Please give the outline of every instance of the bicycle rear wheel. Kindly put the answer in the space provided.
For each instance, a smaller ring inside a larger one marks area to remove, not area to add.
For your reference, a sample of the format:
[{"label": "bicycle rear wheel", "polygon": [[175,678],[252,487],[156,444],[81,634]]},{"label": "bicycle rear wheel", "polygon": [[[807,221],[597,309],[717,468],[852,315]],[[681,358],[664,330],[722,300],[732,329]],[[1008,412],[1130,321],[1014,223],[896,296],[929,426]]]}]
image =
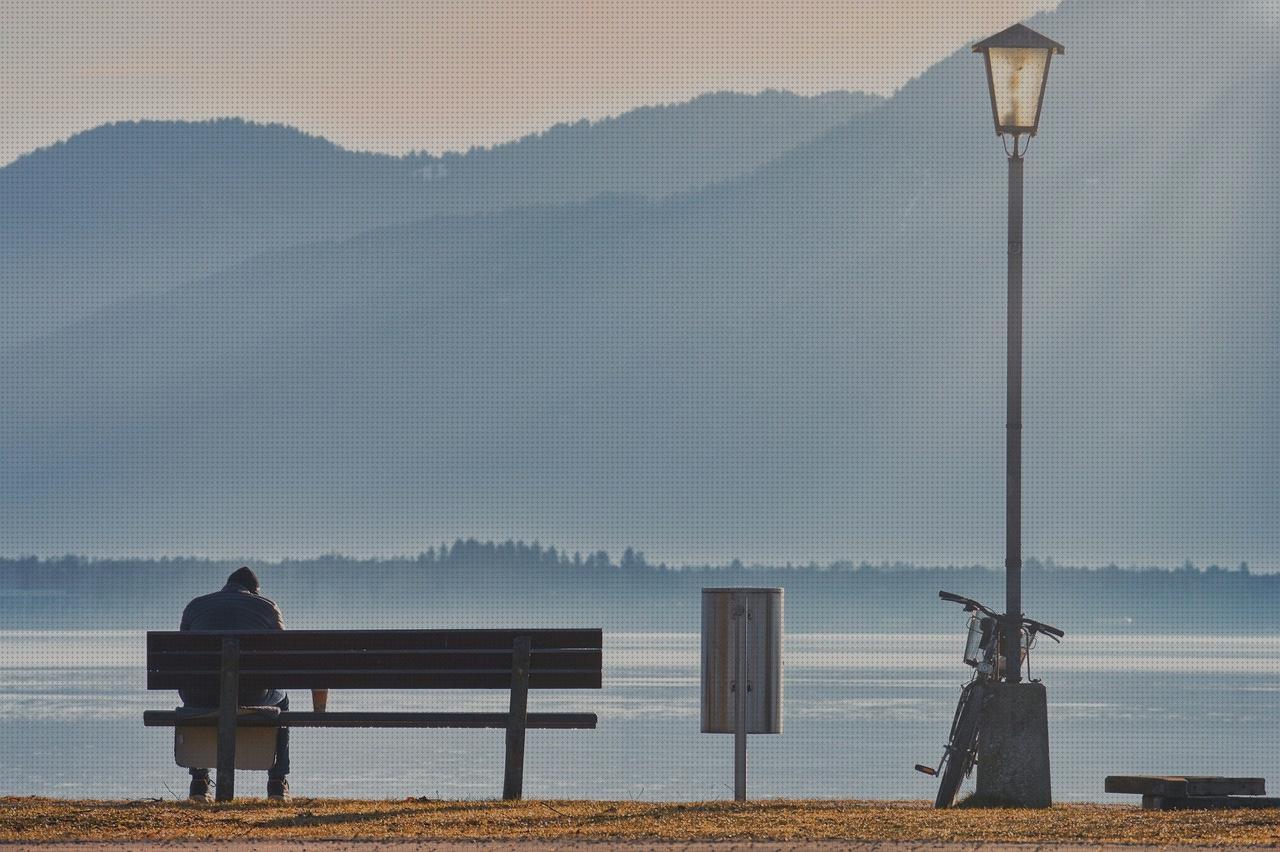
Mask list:
[{"label": "bicycle rear wheel", "polygon": [[977,743],[983,695],[983,681],[975,680],[964,686],[956,711],[941,773],[941,781],[935,801],[935,808],[947,808],[952,806],[963,782],[973,767],[977,754]]}]

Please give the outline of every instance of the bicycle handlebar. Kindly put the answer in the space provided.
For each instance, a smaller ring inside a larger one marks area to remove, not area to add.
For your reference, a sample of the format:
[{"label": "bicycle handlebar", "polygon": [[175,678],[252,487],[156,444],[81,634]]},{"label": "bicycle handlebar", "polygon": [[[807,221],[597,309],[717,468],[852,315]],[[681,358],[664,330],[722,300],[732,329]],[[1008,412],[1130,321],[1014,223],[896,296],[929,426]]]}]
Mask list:
[{"label": "bicycle handlebar", "polygon": [[1062,638],[1066,635],[1063,631],[1050,625],[1028,619],[1024,619],[1024,624],[1031,628],[1033,631],[1043,633],[1055,638]]},{"label": "bicycle handlebar", "polygon": [[[979,611],[986,615],[998,619],[1003,618],[1000,614],[973,599],[945,591],[939,591],[939,596],[942,600],[964,604],[966,611]],[[1066,635],[1063,631],[1050,625],[1030,619],[1023,618],[1022,623],[1034,633],[1039,632],[1050,636],[1059,639]]]},{"label": "bicycle handlebar", "polygon": [[966,611],[980,611],[987,615],[997,618],[1001,616],[976,600],[945,591],[940,591],[938,596],[942,599],[951,602],[964,604]]}]

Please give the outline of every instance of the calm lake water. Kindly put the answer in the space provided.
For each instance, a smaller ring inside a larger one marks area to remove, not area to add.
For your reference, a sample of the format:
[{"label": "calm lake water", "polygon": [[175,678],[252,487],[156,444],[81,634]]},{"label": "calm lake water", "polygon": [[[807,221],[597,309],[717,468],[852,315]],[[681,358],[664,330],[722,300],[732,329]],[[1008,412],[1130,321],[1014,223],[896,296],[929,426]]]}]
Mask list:
[{"label": "calm lake water", "polygon": [[[1049,689],[1054,791],[1059,800],[1124,801],[1102,793],[1103,776],[1114,773],[1232,774],[1264,777],[1280,786],[1280,637],[1070,637],[1061,647],[1045,642],[1033,654],[1034,676],[1044,678]],[[784,734],[750,738],[750,792],[753,797],[931,799],[936,782],[913,771],[913,764],[937,761],[966,670],[958,661],[961,636],[949,635],[790,634],[786,637]],[[144,690],[142,632],[0,631],[0,724],[0,795],[126,798],[185,796],[186,773],[172,764],[172,731],[142,727],[142,710],[174,707],[176,696]],[[698,637],[694,634],[606,634],[604,690],[531,695],[530,710],[593,710],[601,717],[598,731],[529,733],[525,787],[528,797],[688,800],[732,797],[732,737],[699,734]],[[503,734],[499,731],[385,731],[304,729],[293,732],[293,788],[299,796],[490,798],[501,793]],[[329,709],[505,709],[505,693],[333,692]],[[263,795],[266,773],[242,773],[236,787],[243,795]],[[299,710],[309,707],[309,696],[294,697]]]}]

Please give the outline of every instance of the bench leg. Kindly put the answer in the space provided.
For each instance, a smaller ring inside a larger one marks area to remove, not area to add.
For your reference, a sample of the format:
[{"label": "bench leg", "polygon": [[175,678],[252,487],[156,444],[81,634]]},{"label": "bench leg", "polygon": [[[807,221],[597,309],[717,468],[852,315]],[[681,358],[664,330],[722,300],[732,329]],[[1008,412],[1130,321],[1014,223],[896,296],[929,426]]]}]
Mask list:
[{"label": "bench leg", "polygon": [[234,797],[234,785],[237,717],[239,698],[238,674],[239,662],[239,643],[237,638],[224,638],[222,642],[217,748],[216,801],[231,801]]},{"label": "bench leg", "polygon": [[527,718],[527,703],[531,644],[530,637],[518,637],[513,644],[513,661],[509,716],[506,737],[506,751],[503,796],[503,800],[517,800],[522,799],[523,771]]}]

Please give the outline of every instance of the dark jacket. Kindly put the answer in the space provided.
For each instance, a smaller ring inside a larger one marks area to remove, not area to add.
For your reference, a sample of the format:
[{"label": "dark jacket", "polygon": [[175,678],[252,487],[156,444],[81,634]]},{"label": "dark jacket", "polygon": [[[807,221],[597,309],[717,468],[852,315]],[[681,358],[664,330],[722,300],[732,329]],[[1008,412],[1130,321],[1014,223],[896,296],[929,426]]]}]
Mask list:
[{"label": "dark jacket", "polygon": [[[191,601],[184,610],[179,630],[283,630],[283,622],[280,610],[272,600],[254,593],[235,583],[228,583],[220,591],[199,597]],[[207,690],[181,690],[180,694],[186,706],[216,706],[218,702],[217,685],[214,681]],[[241,692],[238,701],[242,705],[278,704],[284,694],[275,690]]]},{"label": "dark jacket", "polygon": [[199,597],[191,601],[183,612],[180,630],[264,630],[283,629],[283,622],[280,610],[272,600],[254,593],[235,583],[228,583],[220,591]]}]

